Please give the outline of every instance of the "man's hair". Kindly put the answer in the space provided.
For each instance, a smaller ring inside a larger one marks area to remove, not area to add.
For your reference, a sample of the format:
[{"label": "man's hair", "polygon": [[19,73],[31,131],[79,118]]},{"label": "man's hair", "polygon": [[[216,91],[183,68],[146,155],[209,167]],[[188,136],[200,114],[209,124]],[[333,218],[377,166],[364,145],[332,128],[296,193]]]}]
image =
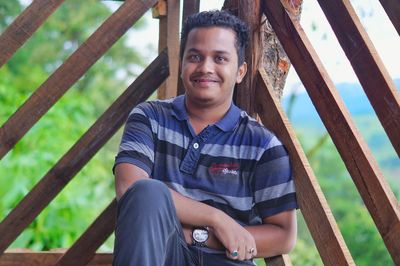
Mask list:
[{"label": "man's hair", "polygon": [[213,10],[211,11],[205,11],[191,15],[185,21],[181,34],[180,59],[183,60],[183,55],[187,40],[188,35],[191,30],[196,28],[217,27],[221,27],[230,29],[234,31],[236,36],[235,37],[236,40],[235,45],[238,57],[238,62],[239,66],[243,64],[245,60],[245,48],[247,44],[249,37],[249,30],[247,25],[241,20],[235,16],[225,11]]}]

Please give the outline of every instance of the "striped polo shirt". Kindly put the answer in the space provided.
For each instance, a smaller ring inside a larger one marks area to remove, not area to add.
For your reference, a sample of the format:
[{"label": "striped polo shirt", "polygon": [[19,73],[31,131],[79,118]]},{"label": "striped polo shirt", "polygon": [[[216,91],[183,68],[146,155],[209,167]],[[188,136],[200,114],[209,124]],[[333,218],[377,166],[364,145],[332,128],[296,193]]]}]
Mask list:
[{"label": "striped polo shirt", "polygon": [[260,224],[263,218],[291,209],[297,208],[296,196],[288,154],[281,142],[269,131],[243,111],[233,104],[223,118],[214,125],[209,125],[197,135],[190,124],[185,105],[185,95],[168,100],[147,102],[140,104],[132,110],[126,123],[119,150],[114,166],[120,163],[130,163],[139,167],[148,173],[150,177],[162,181],[172,189],[185,196],[220,209],[243,225],[251,225]]}]

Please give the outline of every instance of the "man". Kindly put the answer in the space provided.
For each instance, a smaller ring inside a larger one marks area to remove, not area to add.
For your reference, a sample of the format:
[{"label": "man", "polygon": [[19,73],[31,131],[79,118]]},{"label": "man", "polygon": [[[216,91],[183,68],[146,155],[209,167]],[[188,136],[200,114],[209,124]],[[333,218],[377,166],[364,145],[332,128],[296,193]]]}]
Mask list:
[{"label": "man", "polygon": [[293,248],[296,237],[296,223],[295,210],[297,206],[288,155],[280,141],[271,133],[231,102],[235,84],[241,82],[248,68],[244,60],[244,51],[248,36],[247,26],[235,16],[223,11],[210,11],[192,15],[186,20],[182,33],[180,58],[182,72],[181,76],[186,94],[169,100],[149,102],[138,105],[129,115],[115,164],[116,190],[118,202],[118,211],[114,257],[114,265],[253,265],[253,257],[268,257],[289,252]]}]

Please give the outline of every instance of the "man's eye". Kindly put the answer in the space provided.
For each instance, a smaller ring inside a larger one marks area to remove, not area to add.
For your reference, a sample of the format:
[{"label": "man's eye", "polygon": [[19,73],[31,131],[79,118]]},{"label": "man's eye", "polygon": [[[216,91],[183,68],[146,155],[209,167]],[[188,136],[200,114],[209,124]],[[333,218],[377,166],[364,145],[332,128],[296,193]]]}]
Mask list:
[{"label": "man's eye", "polygon": [[200,61],[200,56],[198,55],[189,55],[189,60],[192,61],[196,61],[196,62]]},{"label": "man's eye", "polygon": [[216,62],[225,62],[226,60],[226,58],[221,56],[218,56],[215,58]]}]

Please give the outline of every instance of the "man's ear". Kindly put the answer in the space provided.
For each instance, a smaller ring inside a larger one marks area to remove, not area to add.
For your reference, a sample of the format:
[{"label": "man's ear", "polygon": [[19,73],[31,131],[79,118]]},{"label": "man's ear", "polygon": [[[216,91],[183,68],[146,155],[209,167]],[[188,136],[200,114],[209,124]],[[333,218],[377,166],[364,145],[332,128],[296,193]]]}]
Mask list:
[{"label": "man's ear", "polygon": [[245,62],[240,66],[239,66],[237,74],[236,81],[237,84],[241,83],[241,81],[242,81],[244,77],[247,72],[247,63]]}]

